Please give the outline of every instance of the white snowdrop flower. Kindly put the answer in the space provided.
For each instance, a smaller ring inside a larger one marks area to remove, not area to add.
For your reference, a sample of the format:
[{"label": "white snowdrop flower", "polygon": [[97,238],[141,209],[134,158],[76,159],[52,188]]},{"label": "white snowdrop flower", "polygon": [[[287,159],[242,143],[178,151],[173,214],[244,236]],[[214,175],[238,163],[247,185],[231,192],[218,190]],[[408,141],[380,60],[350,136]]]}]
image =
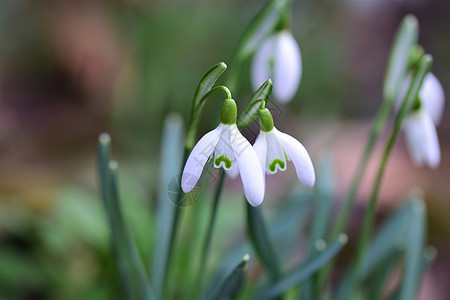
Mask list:
[{"label": "white snowdrop flower", "polygon": [[271,78],[273,82],[273,94],[278,101],[282,103],[289,102],[295,95],[300,83],[302,72],[302,66],[301,53],[297,42],[290,31],[286,30],[282,30],[277,32],[267,39],[256,53],[253,58],[251,69],[251,79],[254,90],[257,90],[267,79]]},{"label": "white snowdrop flower", "polygon": [[263,170],[259,163],[258,157],[254,149],[238,130],[236,123],[237,110],[235,101],[232,99],[226,99],[222,107],[221,116],[221,121],[218,127],[203,136],[194,147],[188,158],[182,175],[181,184],[183,192],[188,193],[195,187],[201,175],[207,161],[213,157],[213,162],[215,168],[223,167],[233,177],[240,173],[245,195],[249,203],[254,206],[260,205],[263,201],[265,190],[265,182]]},{"label": "white snowdrop flower", "polygon": [[[440,149],[439,142],[436,130],[436,126],[440,123],[442,116],[444,105],[444,92],[442,87],[437,78],[430,72],[425,78],[411,113],[406,117],[403,126],[407,147],[414,164],[419,167],[426,165],[432,168],[437,168],[440,162]],[[405,96],[411,81],[411,75],[406,80],[398,99],[397,104],[397,111]]]},{"label": "white snowdrop flower", "polygon": [[275,174],[278,170],[282,171],[286,170],[288,160],[292,161],[296,170],[297,176],[301,183],[310,187],[314,185],[315,181],[315,171],[310,157],[304,146],[297,140],[291,136],[277,130],[274,126],[273,119],[268,109],[264,108],[259,111],[259,119],[261,130],[253,146],[259,158],[262,168],[269,174]]},{"label": "white snowdrop flower", "polygon": [[414,112],[405,119],[404,124],[404,132],[405,134],[407,147],[414,164],[419,167],[427,165],[431,168],[437,168],[440,162],[440,147],[435,126],[431,117],[424,108],[421,108]]},{"label": "white snowdrop flower", "polygon": [[422,100],[422,103],[425,110],[430,116],[433,121],[434,125],[438,126],[441,120],[444,107],[444,100],[445,100],[443,87],[433,73],[428,73],[424,80],[423,84],[419,92],[419,95]]}]

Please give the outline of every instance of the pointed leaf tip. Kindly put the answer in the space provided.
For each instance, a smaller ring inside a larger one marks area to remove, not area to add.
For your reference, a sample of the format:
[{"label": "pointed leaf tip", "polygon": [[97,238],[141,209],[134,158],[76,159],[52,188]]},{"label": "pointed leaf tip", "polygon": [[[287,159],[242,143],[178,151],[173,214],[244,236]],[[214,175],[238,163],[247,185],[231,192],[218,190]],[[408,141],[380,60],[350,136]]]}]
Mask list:
[{"label": "pointed leaf tip", "polygon": [[113,160],[109,162],[108,166],[110,170],[117,170],[119,165],[117,161]]},{"label": "pointed leaf tip", "polygon": [[109,144],[111,142],[111,138],[109,134],[105,132],[104,132],[100,134],[98,139],[99,143],[104,144]]}]

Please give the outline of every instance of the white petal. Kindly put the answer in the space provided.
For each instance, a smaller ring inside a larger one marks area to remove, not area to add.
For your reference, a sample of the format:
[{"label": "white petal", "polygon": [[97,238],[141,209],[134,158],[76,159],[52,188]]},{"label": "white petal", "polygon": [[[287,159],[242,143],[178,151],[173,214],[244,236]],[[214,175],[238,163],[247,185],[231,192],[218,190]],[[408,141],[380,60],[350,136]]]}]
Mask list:
[{"label": "white petal", "polygon": [[423,166],[424,159],[423,155],[422,130],[422,126],[420,120],[420,115],[417,113],[407,117],[404,122],[404,129],[406,144],[412,160],[414,164],[419,167]]},{"label": "white petal", "polygon": [[432,168],[438,167],[440,160],[440,150],[439,141],[437,136],[436,129],[431,118],[425,110],[423,109],[408,117],[405,121],[405,130],[407,145],[414,164],[420,167],[425,163]]},{"label": "white petal", "polygon": [[251,145],[241,134],[236,127],[234,138],[232,140],[232,146],[237,163],[239,168],[244,190],[244,193],[249,203],[254,206],[257,206],[261,204],[264,198],[265,188],[265,184],[264,173],[255,150]]},{"label": "white petal", "polygon": [[271,77],[273,81],[273,92],[276,99],[282,103],[285,103],[291,100],[295,95],[298,89],[300,83],[302,71],[302,65],[300,49],[295,39],[290,32],[285,31],[278,34],[278,38],[275,56],[273,76]]},{"label": "white petal", "polygon": [[267,151],[267,147],[266,132],[262,131],[261,130],[259,134],[257,137],[253,146],[254,149],[257,154],[260,163],[263,170],[265,170],[266,159]]},{"label": "white petal", "polygon": [[295,39],[289,31],[282,31],[268,38],[262,46],[254,56],[252,61],[251,76],[253,88],[257,90],[267,79],[271,78],[273,82],[273,93],[276,99],[283,103],[290,101],[294,97],[300,83],[302,69],[301,52]]},{"label": "white petal", "polygon": [[[234,154],[233,150],[231,146],[231,140],[233,137],[236,125],[226,125],[222,124],[222,129],[219,140],[215,148],[214,155],[214,167],[217,168],[223,167],[225,170],[229,170],[232,168],[235,161]],[[231,166],[227,166],[224,161],[220,161],[218,165],[216,159],[222,156],[231,163]]]},{"label": "white petal", "polygon": [[279,142],[284,149],[288,157],[293,163],[295,167],[297,175],[301,183],[307,186],[313,186],[315,182],[315,173],[313,165],[309,155],[307,151],[303,145],[297,140],[291,136],[281,132],[274,128],[274,130]]},{"label": "white petal", "polygon": [[214,150],[215,147],[219,140],[222,129],[222,123],[217,128],[204,135],[198,142],[193,149],[190,154],[188,158],[182,175],[181,184],[182,190],[186,193],[190,191],[194,188],[198,181],[202,173],[204,166]]},{"label": "white petal", "polygon": [[233,179],[234,179],[238,176],[239,172],[239,169],[237,164],[235,162],[229,170],[225,169],[227,175]]},{"label": "white petal", "polygon": [[444,91],[438,79],[430,72],[425,78],[421,89],[419,93],[423,103],[424,108],[431,117],[435,125],[439,124],[441,120],[444,107]]},{"label": "white petal", "polygon": [[273,130],[269,132],[268,131],[266,137],[267,147],[266,166],[265,164],[266,173],[271,174],[275,174],[278,170],[285,171],[287,166],[286,156],[285,152],[283,148],[280,144],[276,135],[276,132]]},{"label": "white petal", "polygon": [[440,162],[440,148],[436,130],[435,126],[429,114],[424,112],[421,118],[423,134],[423,139],[422,143],[424,144],[424,158],[425,162],[429,167],[434,169],[437,168]]}]

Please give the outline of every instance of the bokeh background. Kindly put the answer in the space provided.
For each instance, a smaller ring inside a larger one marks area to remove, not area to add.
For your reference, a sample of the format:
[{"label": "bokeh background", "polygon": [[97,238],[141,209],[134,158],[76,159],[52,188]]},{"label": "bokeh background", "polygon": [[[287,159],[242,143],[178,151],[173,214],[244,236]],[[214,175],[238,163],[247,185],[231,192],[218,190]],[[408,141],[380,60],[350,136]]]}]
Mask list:
[{"label": "bokeh background", "polygon": [[[145,261],[151,256],[154,232],[154,215],[160,165],[160,143],[164,119],[171,112],[180,113],[186,125],[196,85],[205,71],[216,62],[223,61],[230,65],[239,41],[249,23],[266,2],[255,0],[148,0],[81,1],[59,0],[0,0],[0,299],[104,299],[119,298],[117,280],[110,256],[107,228],[97,185],[96,160],[96,144],[99,133],[106,131],[112,135],[114,156],[119,160],[121,192],[128,221]],[[408,13],[413,13],[420,22],[420,43],[434,58],[433,71],[444,86],[446,95],[450,95],[450,3],[446,0],[308,0],[295,2],[293,13],[292,31],[299,43],[303,59],[303,77],[297,96],[287,106],[280,106],[276,121],[278,129],[296,136],[306,146],[315,163],[324,155],[332,158],[336,190],[336,208],[343,199],[366,139],[371,120],[380,104],[384,71],[392,39],[401,20]],[[380,194],[379,221],[400,205],[413,187],[422,187],[428,210],[428,243],[437,247],[438,257],[425,276],[420,299],[450,300],[448,280],[450,273],[450,147],[450,106],[446,105],[443,121],[438,129],[443,160],[437,171],[412,167],[401,135],[389,162]],[[228,180],[220,212],[213,249],[215,262],[220,261],[220,251],[232,245],[224,237],[234,241],[245,238],[240,181]],[[349,232],[351,244],[356,237],[385,137],[370,164],[361,189]],[[291,165],[287,172],[269,178],[265,206],[267,210],[275,209],[285,189],[299,184]],[[216,122],[220,101],[209,101],[200,124],[200,134],[209,131]],[[232,92],[239,105],[243,106],[252,94],[246,64],[237,90]],[[342,254],[352,256],[351,250]]]}]

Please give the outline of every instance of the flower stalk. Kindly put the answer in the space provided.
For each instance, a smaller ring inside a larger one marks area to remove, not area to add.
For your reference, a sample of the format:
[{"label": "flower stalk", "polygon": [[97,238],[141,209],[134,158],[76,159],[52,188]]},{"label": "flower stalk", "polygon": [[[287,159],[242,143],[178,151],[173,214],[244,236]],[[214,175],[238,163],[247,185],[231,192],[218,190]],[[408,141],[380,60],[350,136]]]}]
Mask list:
[{"label": "flower stalk", "polygon": [[382,158],[380,163],[372,190],[369,205],[364,216],[363,225],[357,250],[356,259],[349,287],[349,297],[353,294],[356,285],[360,276],[363,261],[363,257],[368,247],[374,224],[377,202],[382,179],[389,156],[401,129],[404,120],[410,110],[417,95],[420,89],[424,79],[431,67],[432,63],[432,57],[428,54],[423,56],[419,63],[412,82],[396,118],[392,132],[384,149]]}]

